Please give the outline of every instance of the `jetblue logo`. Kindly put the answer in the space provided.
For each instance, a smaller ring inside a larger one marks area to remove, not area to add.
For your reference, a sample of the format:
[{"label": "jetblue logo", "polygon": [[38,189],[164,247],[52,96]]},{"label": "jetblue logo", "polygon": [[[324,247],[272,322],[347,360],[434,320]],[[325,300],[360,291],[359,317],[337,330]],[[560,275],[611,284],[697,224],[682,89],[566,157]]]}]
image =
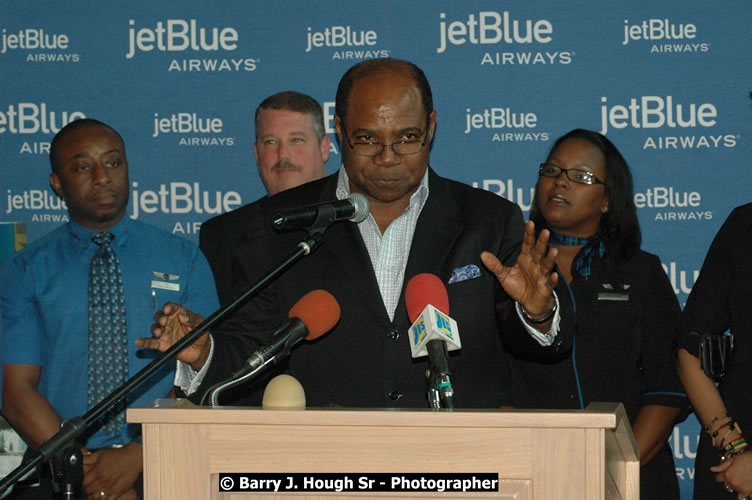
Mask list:
[{"label": "jetblue logo", "polygon": [[530,211],[535,190],[535,186],[515,187],[513,179],[485,179],[481,181],[473,181],[471,186],[488,191],[504,198],[518,205],[523,212]]},{"label": "jetblue logo", "polygon": [[667,19],[660,19],[654,18],[635,23],[625,19],[624,24],[622,45],[625,46],[633,42],[646,42],[650,44],[650,54],[689,53],[709,52],[711,43],[696,41],[697,29],[695,25],[690,23],[674,23]]},{"label": "jetblue logo", "polygon": [[[168,134],[179,134],[179,145],[184,146],[234,146],[236,137],[218,137],[223,131],[223,120],[217,117],[202,117],[195,113],[182,112],[173,114],[168,117],[161,117],[158,113],[154,113],[152,138]],[[212,137],[205,137],[208,133]],[[204,135],[199,138],[199,134]]]},{"label": "jetblue logo", "polygon": [[[174,181],[167,184],[160,184],[157,189],[146,189],[140,188],[137,182],[132,182],[131,205],[132,209],[131,218],[136,220],[143,215],[147,217],[157,213],[173,215],[199,214],[203,220],[214,215],[228,212],[242,205],[242,197],[237,191],[205,191],[197,181],[193,183]],[[172,230],[172,234],[198,234],[202,223],[197,220],[181,220],[175,222]]]},{"label": "jetblue logo", "polygon": [[661,263],[663,268],[670,280],[673,290],[676,295],[682,294],[689,295],[695,282],[699,276],[700,271],[696,269],[695,270],[679,269],[677,263],[672,261],[667,264],[665,263]]},{"label": "jetblue logo", "polygon": [[372,30],[354,30],[349,26],[334,26],[326,28],[322,31],[313,32],[311,27],[307,27],[307,46],[305,52],[310,52],[312,48],[331,47],[341,47],[345,46],[354,47],[375,46],[377,42],[378,36],[376,32]]},{"label": "jetblue logo", "polygon": [[484,109],[480,112],[473,112],[470,108],[466,108],[466,116],[464,133],[469,134],[475,131],[492,130],[491,142],[547,141],[550,137],[549,132],[538,131],[538,118],[535,113],[515,111],[508,107],[493,107]]},{"label": "jetblue logo", "polygon": [[695,191],[691,192],[684,192],[674,191],[674,187],[655,187],[647,189],[644,193],[640,192],[635,193],[634,198],[635,205],[639,208],[647,207],[654,208],[664,208],[668,207],[672,208],[699,207],[701,203],[701,194]]},{"label": "jetblue logo", "polygon": [[5,54],[11,51],[22,51],[25,62],[40,62],[44,63],[57,62],[80,62],[80,53],[68,52],[70,41],[68,35],[48,32],[42,29],[26,28],[9,34],[4,28],[0,40],[0,54]]},{"label": "jetblue logo", "polygon": [[537,128],[537,117],[535,113],[529,112],[513,112],[509,107],[501,108],[495,107],[486,109],[481,113],[472,113],[470,108],[466,108],[466,124],[464,133],[468,134],[474,129],[480,129],[484,128],[491,129],[512,129],[533,128]]},{"label": "jetblue logo", "polygon": [[[33,189],[26,190],[20,193],[15,193],[8,189],[7,192],[7,206],[3,213],[10,214],[19,211],[31,213],[30,222],[45,223],[65,223],[70,221],[67,212],[67,206],[63,200],[55,195],[47,188]],[[27,217],[27,215],[15,214],[16,217]]]},{"label": "jetblue logo", "polygon": [[[574,51],[558,50],[539,50],[552,42],[554,29],[552,23],[545,19],[517,19],[508,12],[483,11],[469,14],[466,18],[453,21],[446,20],[446,13],[439,13],[439,46],[435,51],[440,54],[452,46],[462,46],[467,44],[481,46],[484,50],[479,62],[480,66],[513,66],[570,64],[575,56]],[[497,47],[500,51],[489,51]]]},{"label": "jetblue logo", "polygon": [[45,210],[66,210],[67,206],[63,200],[50,192],[48,189],[32,189],[24,191],[21,193],[13,193],[9,188],[7,191],[7,207],[4,213],[9,214],[16,210],[28,210],[32,211]]},{"label": "jetblue logo", "polygon": [[14,33],[7,33],[5,28],[2,31],[2,42],[0,46],[0,54],[5,54],[8,50],[21,49],[29,50],[40,49],[44,49],[48,50],[53,49],[68,49],[69,40],[66,34],[47,33],[42,29],[27,28]]},{"label": "jetblue logo", "polygon": [[39,132],[47,134],[55,134],[64,126],[77,119],[85,118],[84,113],[79,111],[63,112],[49,111],[46,103],[34,103],[22,102],[9,105],[6,111],[0,111],[0,134],[7,132],[11,134],[34,134]]},{"label": "jetblue logo", "polygon": [[669,19],[654,19],[644,20],[640,23],[636,24],[630,24],[629,20],[624,20],[624,36],[623,45],[627,45],[630,41],[645,40],[655,41],[670,40],[693,40],[696,36],[697,30],[695,24],[679,24],[670,22]]},{"label": "jetblue logo", "polygon": [[242,204],[242,199],[239,193],[234,191],[223,192],[219,191],[211,192],[203,190],[198,182],[193,183],[173,181],[168,184],[161,184],[157,190],[139,189],[138,182],[132,182],[133,189],[131,198],[133,212],[130,218],[137,219],[142,214],[162,213],[167,214],[186,214],[190,213],[215,215],[231,211]]},{"label": "jetblue logo", "polygon": [[509,12],[482,11],[477,14],[469,14],[466,20],[447,22],[445,13],[440,13],[440,38],[437,53],[443,53],[449,45],[461,46],[467,43],[484,45],[504,43],[509,44],[546,44],[552,41],[553,26],[550,21],[542,19],[536,20],[526,19],[521,21],[512,17]]},{"label": "jetblue logo", "polygon": [[158,116],[158,113],[154,113],[154,129],[152,137],[156,137],[161,134],[176,133],[184,134],[193,133],[222,133],[223,123],[221,119],[208,117],[205,118],[199,117],[197,113],[190,113],[183,112],[174,114],[167,118]]},{"label": "jetblue logo", "polygon": [[331,60],[357,60],[389,57],[389,50],[376,47],[378,40],[378,33],[373,30],[361,30],[348,26],[329,26],[320,31],[314,31],[311,27],[307,28],[305,53],[310,53],[316,49],[335,49],[332,53]]},{"label": "jetblue logo", "polygon": [[674,96],[667,96],[642,96],[638,98],[630,98],[627,104],[610,105],[606,96],[601,97],[601,133],[605,135],[611,128],[618,129],[632,128],[637,129],[660,129],[665,132],[669,131],[673,135],[663,136],[647,136],[642,149],[680,150],[691,149],[709,149],[734,148],[740,136],[732,133],[712,133],[705,131],[703,135],[690,135],[694,129],[709,129],[718,125],[718,109],[711,103],[696,103],[674,102]]},{"label": "jetblue logo", "polygon": [[655,186],[643,192],[634,193],[634,201],[637,208],[661,209],[653,215],[654,221],[671,222],[712,220],[713,212],[701,209],[702,199],[700,192],[675,191],[673,187]]},{"label": "jetblue logo", "polygon": [[663,127],[674,128],[712,127],[716,125],[718,113],[717,108],[711,103],[696,104],[674,103],[672,96],[642,96],[638,98],[631,98],[628,105],[608,105],[607,97],[603,96],[601,100],[601,118],[602,122],[601,133],[605,135],[610,127],[621,129],[629,127],[638,128],[659,128]]},{"label": "jetblue logo", "polygon": [[196,20],[169,19],[165,23],[158,21],[154,28],[135,28],[135,21],[131,19],[129,23],[129,49],[126,55],[127,60],[133,58],[137,51],[148,52],[155,50],[161,51],[180,52],[189,50],[194,52],[207,51],[235,51],[239,37],[236,29],[229,27],[220,28],[216,27],[207,28],[199,26]]},{"label": "jetblue logo", "polygon": [[[233,72],[252,72],[256,70],[258,59],[246,57],[215,57],[219,54],[235,51],[238,47],[239,35],[237,30],[231,27],[210,27],[200,26],[197,20],[169,19],[165,21],[159,21],[152,27],[136,28],[134,20],[129,20],[128,51],[125,55],[126,59],[131,59],[139,52],[148,52],[155,51],[181,54],[188,52],[190,57],[171,59],[167,68],[168,72],[199,72],[210,73]],[[210,53],[213,57],[199,57]]]}]

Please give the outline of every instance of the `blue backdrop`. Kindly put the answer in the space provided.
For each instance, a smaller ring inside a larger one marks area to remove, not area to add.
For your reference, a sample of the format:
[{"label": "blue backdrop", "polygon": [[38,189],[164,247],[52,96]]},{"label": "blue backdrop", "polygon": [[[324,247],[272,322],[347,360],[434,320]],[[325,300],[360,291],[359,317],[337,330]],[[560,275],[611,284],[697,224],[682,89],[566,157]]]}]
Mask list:
[{"label": "blue backdrop", "polygon": [[[603,131],[618,146],[632,168],[645,249],[660,256],[682,305],[691,289],[711,239],[733,207],[750,200],[750,140],[752,53],[747,32],[752,23],[752,7],[748,0],[663,2],[555,1],[378,2],[308,1],[253,2],[249,1],[116,2],[28,0],[0,2],[0,222],[24,222],[30,242],[68,219],[64,207],[48,186],[48,147],[53,134],[68,121],[82,116],[99,118],[115,127],[125,138],[131,171],[130,215],[196,241],[200,222],[264,195],[252,156],[254,108],[265,96],[288,88],[308,93],[324,104],[327,130],[334,140],[328,170],[338,169],[340,157],[332,122],[335,89],[340,76],[354,63],[374,56],[411,59],[425,70],[433,89],[439,124],[430,162],[440,174],[498,193],[529,210],[537,169],[554,139],[576,126]],[[671,440],[684,496],[689,499],[698,426],[693,419],[677,427]]]}]

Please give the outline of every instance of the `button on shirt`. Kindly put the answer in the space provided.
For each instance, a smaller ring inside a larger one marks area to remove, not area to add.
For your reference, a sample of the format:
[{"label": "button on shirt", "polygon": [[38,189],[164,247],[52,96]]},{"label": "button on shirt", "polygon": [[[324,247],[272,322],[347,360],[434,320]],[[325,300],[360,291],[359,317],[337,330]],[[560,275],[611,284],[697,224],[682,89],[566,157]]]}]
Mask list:
[{"label": "button on shirt", "polygon": [[[49,233],[19,253],[0,270],[0,330],[2,337],[0,348],[2,363],[40,365],[42,370],[38,391],[46,397],[62,419],[83,415],[87,410],[88,331],[87,292],[89,265],[98,246],[90,240],[94,232],[71,221]],[[111,231],[115,237],[112,245],[120,262],[127,307],[128,341],[128,364],[131,377],[159,354],[154,351],[136,348],[134,339],[149,336],[154,313],[168,301],[184,304],[188,308],[206,316],[218,307],[214,282],[207,262],[196,246],[190,242],[148,225],[124,217]],[[129,406],[146,404],[155,399],[165,397],[172,386],[174,362],[167,364],[129,395]],[[141,431],[138,425],[123,426],[119,435],[109,436],[98,430],[86,444],[92,449],[131,442]]]}]

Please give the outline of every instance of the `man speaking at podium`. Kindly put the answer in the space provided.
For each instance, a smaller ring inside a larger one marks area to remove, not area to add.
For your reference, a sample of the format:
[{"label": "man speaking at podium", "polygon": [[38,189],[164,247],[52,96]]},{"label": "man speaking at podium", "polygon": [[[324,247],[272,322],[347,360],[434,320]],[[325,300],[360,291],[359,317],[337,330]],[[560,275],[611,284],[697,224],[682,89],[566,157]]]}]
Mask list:
[{"label": "man speaking at podium", "polygon": [[[281,275],[220,326],[181,353],[177,379],[181,387],[197,399],[213,384],[230,376],[287,318],[288,309],[303,295],[314,288],[330,291],[340,304],[341,319],[331,332],[315,341],[298,346],[285,368],[305,387],[308,406],[389,407],[426,408],[425,359],[411,359],[408,332],[410,325],[404,299],[405,283],[419,273],[435,273],[447,286],[452,315],[462,333],[462,349],[449,355],[457,407],[496,407],[509,402],[503,343],[537,346],[514,306],[513,296],[531,319],[547,318],[535,325],[542,337],[556,329],[560,318],[552,288],[551,269],[555,250],[546,253],[547,233],[535,243],[532,226],[524,230],[520,208],[500,197],[439,176],[429,165],[429,152],[436,128],[437,112],[433,108],[431,90],[423,71],[410,62],[380,58],[359,63],[347,71],[337,87],[335,124],[344,165],[336,174],[258,201],[246,222],[245,242],[232,249],[233,265],[241,275],[235,278],[248,286],[292,252],[305,235],[302,231],[278,233],[272,229],[272,215],[281,210],[348,197],[352,193],[362,193],[370,202],[370,215],[361,223],[342,222],[329,227],[321,246]],[[151,338],[138,341],[140,346],[165,349],[199,322],[200,317],[174,304],[158,313]],[[220,399],[221,404],[258,404],[259,383]]]}]

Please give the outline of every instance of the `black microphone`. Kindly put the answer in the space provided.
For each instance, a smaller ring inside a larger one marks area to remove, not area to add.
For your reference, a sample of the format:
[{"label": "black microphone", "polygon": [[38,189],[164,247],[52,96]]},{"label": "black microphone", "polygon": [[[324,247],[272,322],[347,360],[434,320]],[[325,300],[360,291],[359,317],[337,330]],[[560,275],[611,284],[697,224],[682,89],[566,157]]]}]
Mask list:
[{"label": "black microphone", "polygon": [[293,317],[275,331],[270,342],[262,346],[251,354],[240,369],[233,373],[231,377],[236,378],[244,375],[258,368],[268,361],[277,357],[280,359],[286,358],[291,350],[309,334],[308,330],[304,322],[297,318]]},{"label": "black microphone", "polygon": [[273,214],[272,220],[274,228],[278,230],[288,230],[300,228],[308,228],[315,225],[324,225],[346,220],[359,223],[366,219],[369,213],[369,205],[365,196],[358,193],[352,193],[349,197],[343,200],[339,200],[284,210]]}]

